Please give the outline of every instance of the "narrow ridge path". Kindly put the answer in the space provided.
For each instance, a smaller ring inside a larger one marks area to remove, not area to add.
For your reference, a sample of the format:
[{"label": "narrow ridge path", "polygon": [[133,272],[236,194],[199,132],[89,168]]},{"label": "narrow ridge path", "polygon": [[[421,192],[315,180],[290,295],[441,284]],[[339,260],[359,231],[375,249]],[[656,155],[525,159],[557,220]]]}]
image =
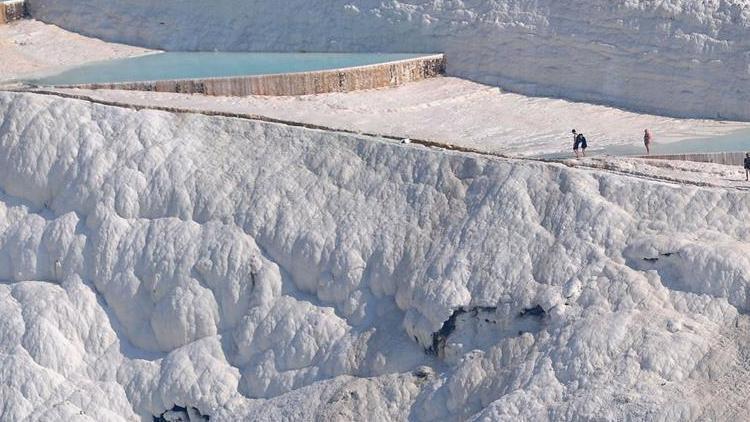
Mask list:
[{"label": "narrow ridge path", "polygon": [[[96,104],[130,109],[138,111],[143,110],[152,110],[169,112],[233,118],[279,124],[289,126],[382,139],[401,142],[404,137],[351,130],[270,117],[258,114],[236,113],[169,106],[134,104],[126,102],[105,100],[88,95],[67,93],[54,90],[25,87],[21,86],[2,89],[0,91],[23,93],[30,93],[85,101]],[[741,191],[750,191],[750,186],[736,186],[716,184],[703,180],[691,180],[683,178],[651,174],[635,171],[626,171],[610,168],[603,164],[572,159],[559,159],[539,158],[516,156],[456,145],[448,142],[414,138],[409,138],[411,143],[428,147],[509,160],[556,164],[561,164],[572,168],[605,172],[651,181],[708,188],[717,188]]]}]

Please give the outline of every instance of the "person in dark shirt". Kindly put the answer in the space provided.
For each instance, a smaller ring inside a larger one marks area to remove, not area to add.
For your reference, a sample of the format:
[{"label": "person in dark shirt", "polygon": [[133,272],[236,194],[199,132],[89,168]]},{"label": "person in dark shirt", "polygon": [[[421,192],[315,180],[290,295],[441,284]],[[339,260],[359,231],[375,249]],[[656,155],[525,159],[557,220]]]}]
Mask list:
[{"label": "person in dark shirt", "polygon": [[645,147],[647,152],[647,155],[650,155],[650,146],[652,142],[653,138],[652,134],[651,133],[648,129],[645,129],[644,134],[644,139],[643,137]]},{"label": "person in dark shirt", "polygon": [[750,181],[750,152],[747,152],[744,161],[744,168],[746,172],[746,181]]},{"label": "person in dark shirt", "polygon": [[[577,159],[581,156],[585,157],[585,151],[587,147],[587,141],[584,135],[579,133],[573,128],[572,132],[574,139],[573,149]],[[580,148],[582,152],[579,156],[579,148]]]}]

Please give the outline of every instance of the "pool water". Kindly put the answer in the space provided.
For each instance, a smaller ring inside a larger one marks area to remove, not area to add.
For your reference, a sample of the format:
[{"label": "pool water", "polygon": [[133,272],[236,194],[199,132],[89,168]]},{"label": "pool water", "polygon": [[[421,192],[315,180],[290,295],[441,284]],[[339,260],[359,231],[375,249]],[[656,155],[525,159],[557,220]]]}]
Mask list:
[{"label": "pool water", "polygon": [[26,82],[36,85],[70,85],[79,84],[128,82],[244,76],[327,70],[375,64],[421,57],[426,55],[418,54],[339,53],[242,53],[220,52],[164,52],[129,58],[93,63],[70,69],[57,74],[32,80]]},{"label": "pool water", "polygon": [[[658,155],[723,152],[750,152],[750,124],[747,128],[739,129],[726,134],[713,137],[691,139],[660,143],[658,137],[651,145],[651,155]],[[593,156],[601,155],[624,156],[642,156],[647,153],[641,140],[636,141],[631,144],[609,145],[602,147],[596,147],[596,139],[589,139],[589,147],[586,155]],[[572,151],[565,151],[541,154],[533,157],[545,159],[567,159],[572,155]]]},{"label": "pool water", "polygon": [[[750,151],[750,127],[745,129],[740,129],[727,134],[708,138],[693,139],[664,143],[659,143],[657,139],[651,146],[651,155],[659,155],[693,153],[724,152],[731,152]],[[596,152],[600,152],[612,155],[645,155],[645,148],[641,142],[636,145],[628,145],[612,146]]]}]

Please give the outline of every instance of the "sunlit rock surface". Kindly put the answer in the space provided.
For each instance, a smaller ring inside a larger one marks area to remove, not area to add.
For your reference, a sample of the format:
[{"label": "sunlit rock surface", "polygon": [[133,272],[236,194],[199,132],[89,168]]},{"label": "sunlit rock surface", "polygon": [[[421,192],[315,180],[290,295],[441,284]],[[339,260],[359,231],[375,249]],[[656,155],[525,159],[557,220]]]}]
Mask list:
[{"label": "sunlit rock surface", "polygon": [[746,191],[689,187],[543,163],[494,159],[331,133],[237,119],[121,109],[38,95],[4,93],[0,95],[0,362],[0,420],[145,420],[179,414],[215,420],[254,418],[258,420],[353,420],[682,419],[729,418],[743,414],[748,392],[741,381],[748,372],[747,289],[750,282],[750,196]]},{"label": "sunlit rock surface", "polygon": [[26,0],[34,17],[75,31],[120,42],[172,50],[399,52],[446,52],[450,74],[528,94],[598,102],[641,111],[681,116],[750,120],[750,37],[746,36],[750,22],[750,5],[744,0],[699,1],[695,0],[576,0],[572,1],[478,0],[450,1],[436,0],[331,0],[321,1],[223,0],[210,3],[194,0],[162,0],[157,3],[140,0]]}]

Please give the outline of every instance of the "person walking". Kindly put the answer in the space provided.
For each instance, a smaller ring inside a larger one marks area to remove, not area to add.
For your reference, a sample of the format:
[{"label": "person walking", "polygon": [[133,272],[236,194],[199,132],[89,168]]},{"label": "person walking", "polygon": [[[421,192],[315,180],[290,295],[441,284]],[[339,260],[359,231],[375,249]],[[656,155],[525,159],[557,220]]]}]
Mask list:
[{"label": "person walking", "polygon": [[747,152],[744,161],[744,167],[746,174],[746,181],[750,181],[750,152]]},{"label": "person walking", "polygon": [[651,132],[647,129],[645,129],[644,134],[644,139],[643,137],[645,147],[647,152],[647,155],[650,155],[650,146],[653,139]]},{"label": "person walking", "polygon": [[[587,141],[584,135],[579,133],[573,128],[572,132],[574,140],[573,149],[577,159],[581,157],[581,156],[585,157],[585,151],[587,147]],[[582,150],[581,154],[579,154],[579,148]]]}]

